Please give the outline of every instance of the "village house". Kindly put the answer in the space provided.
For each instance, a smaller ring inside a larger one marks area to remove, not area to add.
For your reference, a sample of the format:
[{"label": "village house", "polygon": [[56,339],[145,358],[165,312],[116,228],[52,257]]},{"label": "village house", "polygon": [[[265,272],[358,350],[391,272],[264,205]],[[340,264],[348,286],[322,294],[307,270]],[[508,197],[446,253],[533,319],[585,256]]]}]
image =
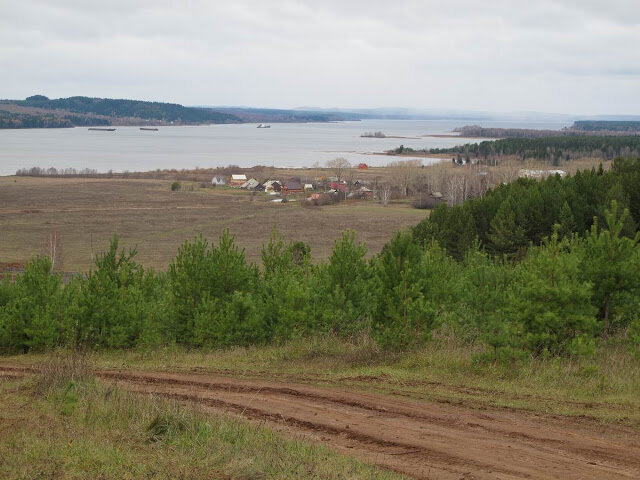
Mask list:
[{"label": "village house", "polygon": [[242,186],[246,181],[247,183],[247,179],[246,175],[242,174],[233,174],[228,182],[229,186],[236,187],[242,187]]},{"label": "village house", "polygon": [[342,182],[340,182],[334,181],[336,182],[331,182],[330,186],[332,190],[337,191],[344,193],[348,193],[348,188],[346,184]]},{"label": "village house", "polygon": [[367,199],[372,199],[373,197],[374,192],[373,190],[368,188],[368,187],[363,186],[361,187],[360,187],[358,191],[357,191],[360,196],[360,198]]},{"label": "village house", "polygon": [[281,193],[282,187],[282,183],[276,180],[269,180],[264,183],[265,193],[272,195],[276,195]]},{"label": "village house", "polygon": [[283,186],[282,189],[282,193],[285,194],[291,194],[302,193],[303,189],[302,185],[298,182],[294,181],[286,181]]},{"label": "village house", "polygon": [[255,191],[264,189],[263,188],[263,186],[256,179],[252,178],[248,180],[240,187],[247,190]]},{"label": "village house", "polygon": [[224,177],[222,176],[214,176],[211,181],[211,185],[214,186],[221,186],[226,185],[226,181]]}]

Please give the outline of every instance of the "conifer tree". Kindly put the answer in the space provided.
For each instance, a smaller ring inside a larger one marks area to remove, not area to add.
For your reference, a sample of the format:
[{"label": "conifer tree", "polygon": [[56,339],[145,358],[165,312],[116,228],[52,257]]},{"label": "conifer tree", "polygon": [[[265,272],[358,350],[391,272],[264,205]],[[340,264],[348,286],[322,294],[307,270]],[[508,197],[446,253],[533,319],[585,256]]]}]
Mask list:
[{"label": "conifer tree", "polygon": [[615,300],[623,293],[629,291],[640,292],[640,267],[637,250],[640,239],[640,232],[633,238],[623,237],[624,226],[630,212],[626,208],[620,215],[617,201],[612,201],[610,209],[605,212],[605,218],[607,229],[600,229],[596,217],[592,227],[586,238],[586,255],[584,263],[584,269],[587,279],[594,284],[594,293],[593,300],[600,312],[600,316],[603,320],[602,335],[605,339],[609,336],[611,328],[611,316],[616,307]]}]

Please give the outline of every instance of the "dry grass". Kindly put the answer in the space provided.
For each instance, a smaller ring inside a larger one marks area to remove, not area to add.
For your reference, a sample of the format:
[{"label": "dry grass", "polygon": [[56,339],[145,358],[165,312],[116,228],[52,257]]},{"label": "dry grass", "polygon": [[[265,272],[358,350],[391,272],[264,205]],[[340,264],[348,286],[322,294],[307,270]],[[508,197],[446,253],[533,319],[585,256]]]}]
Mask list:
[{"label": "dry grass", "polygon": [[332,452],[322,446],[284,437],[266,427],[156,397],[127,393],[111,385],[104,385],[95,381],[79,382],[69,381],[64,387],[51,389],[45,395],[34,388],[32,380],[0,380],[0,478],[8,480],[45,478],[69,480],[74,479],[138,479],[143,478],[166,479],[289,479],[307,478],[328,479],[399,479],[403,477]]},{"label": "dry grass", "polygon": [[62,388],[70,382],[86,382],[92,378],[92,368],[89,356],[83,351],[69,350],[71,351],[63,351],[53,352],[48,355],[45,360],[34,366],[38,371],[37,381],[35,385],[37,391],[45,393],[52,390]]},{"label": "dry grass", "polygon": [[299,203],[273,204],[267,195],[260,194],[253,197],[246,192],[227,188],[200,188],[200,182],[183,183],[183,190],[176,192],[170,190],[171,179],[109,179],[0,177],[0,262],[24,262],[35,254],[43,253],[43,242],[52,229],[58,233],[64,252],[64,271],[85,271],[91,266],[93,256],[106,248],[114,232],[118,232],[124,247],[138,246],[138,260],[147,266],[165,270],[183,242],[201,233],[209,239],[216,239],[226,227],[236,236],[239,245],[245,248],[248,260],[259,262],[261,247],[268,239],[274,225],[289,239],[309,242],[315,259],[327,258],[335,241],[344,229],[353,229],[367,245],[371,254],[378,252],[396,230],[418,223],[428,213],[413,209],[405,203],[384,207],[372,202],[349,202],[325,207],[301,208]]}]

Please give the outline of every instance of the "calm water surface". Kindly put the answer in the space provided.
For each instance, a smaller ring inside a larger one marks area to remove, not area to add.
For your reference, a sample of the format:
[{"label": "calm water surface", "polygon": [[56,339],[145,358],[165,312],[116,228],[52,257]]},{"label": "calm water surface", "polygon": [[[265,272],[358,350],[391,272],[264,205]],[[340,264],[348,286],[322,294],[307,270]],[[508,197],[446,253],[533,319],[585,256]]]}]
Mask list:
[{"label": "calm water surface", "polygon": [[[356,164],[362,162],[378,166],[388,164],[394,158],[370,154],[394,148],[402,144],[414,148],[430,148],[451,146],[479,139],[420,137],[427,134],[449,134],[452,129],[468,123],[463,121],[421,120],[367,120],[356,122],[287,124],[272,124],[270,129],[258,129],[254,124],[197,126],[189,127],[159,127],[158,131],[142,131],[137,127],[117,127],[116,132],[90,131],[86,128],[52,129],[0,130],[0,175],[13,175],[19,168],[42,167],[95,169],[101,172],[112,171],[146,171],[158,169],[181,169],[217,167],[231,164],[246,167],[261,165],[281,167],[308,167],[341,156]],[[564,124],[537,124],[482,121],[482,125],[521,128],[562,128]],[[361,133],[380,130],[387,135],[421,138],[414,139],[378,138],[360,138]]]}]

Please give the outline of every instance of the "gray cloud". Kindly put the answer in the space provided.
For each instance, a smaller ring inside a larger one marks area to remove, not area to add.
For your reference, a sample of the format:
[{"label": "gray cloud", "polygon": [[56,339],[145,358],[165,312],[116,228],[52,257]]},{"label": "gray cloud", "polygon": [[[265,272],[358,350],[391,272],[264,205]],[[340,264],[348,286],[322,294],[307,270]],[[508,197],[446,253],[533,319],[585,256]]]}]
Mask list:
[{"label": "gray cloud", "polygon": [[0,0],[0,96],[13,99],[39,92],[54,97],[80,94],[87,95],[167,100],[190,104],[214,104],[292,107],[303,105],[355,107],[384,106],[491,110],[495,111],[536,110],[577,113],[640,113],[640,4],[635,0],[563,0],[478,2],[469,0],[417,1],[275,0],[268,2],[250,0],[220,1],[134,1],[112,0],[107,2],[23,0],[19,2]]}]

